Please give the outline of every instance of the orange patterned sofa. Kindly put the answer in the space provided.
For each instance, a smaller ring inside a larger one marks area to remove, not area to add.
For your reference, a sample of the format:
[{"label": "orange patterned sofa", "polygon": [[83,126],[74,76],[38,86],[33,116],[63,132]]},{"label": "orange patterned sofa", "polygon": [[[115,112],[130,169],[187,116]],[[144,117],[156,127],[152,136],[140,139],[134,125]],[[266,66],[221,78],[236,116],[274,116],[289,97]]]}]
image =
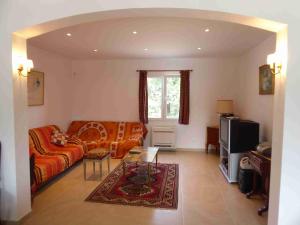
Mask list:
[{"label": "orange patterned sofa", "polygon": [[51,135],[54,130],[60,130],[57,126],[53,125],[31,129],[29,131],[29,146],[30,156],[34,155],[34,184],[31,191],[34,191],[45,183],[52,178],[65,170],[70,167],[76,162],[83,158],[84,152],[83,146],[81,144],[69,143],[64,146],[58,146],[51,143]]},{"label": "orange patterned sofa", "polygon": [[144,124],[139,122],[113,122],[91,121],[73,121],[70,125],[67,132],[68,136],[75,136],[81,140],[86,145],[89,150],[94,148],[101,147],[110,149],[113,158],[122,158],[130,149],[134,147],[143,145],[143,138],[147,135],[147,130]]}]

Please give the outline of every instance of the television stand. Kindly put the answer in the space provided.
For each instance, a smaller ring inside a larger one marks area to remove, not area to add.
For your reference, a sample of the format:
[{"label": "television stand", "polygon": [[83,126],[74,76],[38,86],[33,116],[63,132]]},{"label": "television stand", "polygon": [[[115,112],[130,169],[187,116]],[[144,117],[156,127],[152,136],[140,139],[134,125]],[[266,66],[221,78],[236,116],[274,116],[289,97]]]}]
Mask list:
[{"label": "television stand", "polygon": [[234,183],[238,182],[238,177],[239,163],[241,158],[243,157],[244,153],[229,153],[227,149],[223,146],[221,144],[220,149],[220,163],[219,167],[222,173],[225,177],[228,182],[230,183]]}]

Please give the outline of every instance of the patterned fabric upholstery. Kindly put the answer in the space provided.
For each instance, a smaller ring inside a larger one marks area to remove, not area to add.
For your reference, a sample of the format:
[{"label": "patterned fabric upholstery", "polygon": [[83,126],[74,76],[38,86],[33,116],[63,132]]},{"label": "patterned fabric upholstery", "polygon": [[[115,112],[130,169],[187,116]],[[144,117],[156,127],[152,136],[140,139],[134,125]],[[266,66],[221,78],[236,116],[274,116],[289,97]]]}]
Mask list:
[{"label": "patterned fabric upholstery", "polygon": [[82,140],[77,137],[73,135],[73,136],[68,138],[68,142],[69,144],[80,145],[83,147],[84,152],[85,154],[88,150],[88,147]]},{"label": "patterned fabric upholstery", "polygon": [[51,135],[54,130],[60,131],[59,127],[52,125],[31,129],[29,131],[29,147],[30,155],[35,153],[35,167],[34,165],[35,183],[38,188],[47,181],[71,166],[76,162],[82,158],[84,153],[84,148],[81,144],[75,143],[68,143],[63,146],[58,146],[51,143]]},{"label": "patterned fabric upholstery", "polygon": [[110,149],[113,158],[121,158],[132,148],[136,146],[141,146],[143,143],[143,138],[147,135],[147,130],[143,123],[137,122],[113,122],[91,121],[73,121],[69,127],[67,134],[71,136],[76,136],[85,143],[88,149],[100,148],[106,148]]}]

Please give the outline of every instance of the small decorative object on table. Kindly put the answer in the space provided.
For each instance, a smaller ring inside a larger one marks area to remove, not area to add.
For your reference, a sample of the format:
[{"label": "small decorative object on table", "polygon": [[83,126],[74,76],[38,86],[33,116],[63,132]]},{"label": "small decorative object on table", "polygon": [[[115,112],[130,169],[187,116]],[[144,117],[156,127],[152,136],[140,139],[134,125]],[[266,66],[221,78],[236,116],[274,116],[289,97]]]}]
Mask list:
[{"label": "small decorative object on table", "polygon": [[83,159],[84,173],[84,178],[86,181],[86,162],[88,161],[92,161],[93,163],[93,172],[95,175],[95,163],[98,162],[99,162],[100,176],[101,179],[102,175],[102,162],[103,160],[107,160],[108,166],[108,172],[110,172],[110,161],[111,155],[109,150],[104,148],[97,148],[91,150],[86,153],[85,154]]},{"label": "small decorative object on table", "polygon": [[140,154],[143,152],[139,149],[134,149],[136,148],[132,149],[128,152],[131,154]]}]

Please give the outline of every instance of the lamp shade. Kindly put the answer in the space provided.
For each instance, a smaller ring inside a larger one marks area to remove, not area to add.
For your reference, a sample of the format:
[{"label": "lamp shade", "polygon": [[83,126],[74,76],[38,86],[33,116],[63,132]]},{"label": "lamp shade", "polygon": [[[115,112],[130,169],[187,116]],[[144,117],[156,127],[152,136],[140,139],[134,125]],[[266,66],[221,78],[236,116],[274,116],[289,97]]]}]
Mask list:
[{"label": "lamp shade", "polygon": [[30,72],[33,67],[34,67],[33,62],[32,60],[28,59],[26,65],[27,63],[26,68],[27,66],[27,71]]},{"label": "lamp shade", "polygon": [[222,114],[233,114],[233,100],[217,100],[217,113]]}]

